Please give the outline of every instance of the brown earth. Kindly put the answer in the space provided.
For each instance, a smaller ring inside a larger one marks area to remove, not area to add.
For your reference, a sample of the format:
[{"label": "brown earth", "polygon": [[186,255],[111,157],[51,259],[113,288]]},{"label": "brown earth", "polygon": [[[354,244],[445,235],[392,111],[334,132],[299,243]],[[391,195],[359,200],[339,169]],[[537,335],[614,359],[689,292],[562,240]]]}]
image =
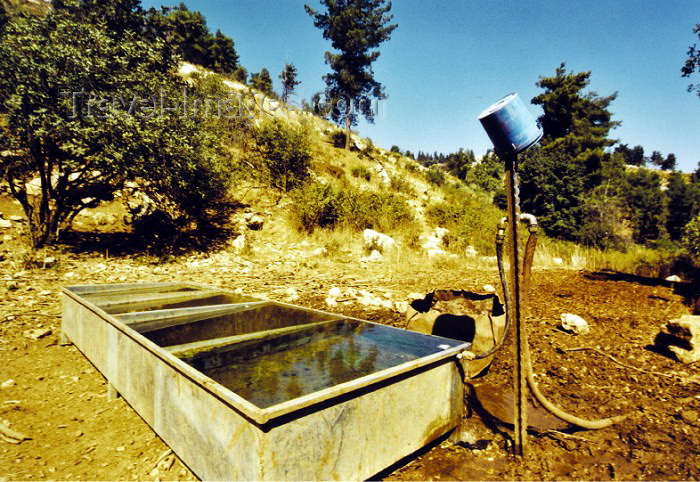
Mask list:
[{"label": "brown earth", "polygon": [[[348,302],[329,309],[323,301],[330,287],[352,287],[403,300],[408,293],[444,288],[479,290],[487,282],[497,287],[497,273],[492,269],[446,268],[410,263],[400,266],[361,266],[348,254],[331,259],[308,254],[315,248],[307,243],[262,243],[245,257],[228,252],[184,255],[169,263],[135,252],[108,257],[102,248],[96,252],[66,245],[38,255],[28,254],[16,238],[0,244],[0,296],[0,383],[14,380],[0,388],[0,424],[5,419],[13,429],[32,438],[16,445],[0,441],[0,480],[53,479],[195,479],[189,471],[123,399],[107,400],[105,380],[74,346],[60,346],[60,287],[73,284],[178,280],[204,283],[273,299],[285,299],[291,286],[301,295],[296,304],[325,309],[402,327],[403,315],[384,309],[374,309]],[[474,396],[465,423],[466,443],[454,444],[444,439],[383,473],[382,477],[405,480],[446,479],[700,479],[700,385],[690,379],[700,377],[700,365],[683,365],[648,348],[663,322],[690,311],[689,300],[680,293],[686,286],[630,276],[562,270],[535,271],[527,320],[535,372],[543,393],[570,413],[591,418],[628,413],[627,421],[600,431],[541,430],[530,435],[527,456],[520,461],[508,454],[511,429],[483,411],[510,396],[510,350],[502,349],[488,374],[471,385]],[[560,313],[577,313],[591,324],[591,333],[582,337],[568,334],[557,328]],[[577,347],[593,347],[629,366],[623,367],[597,351],[565,351]],[[49,335],[34,340],[28,330],[49,329]],[[506,419],[507,403],[491,413]],[[44,255],[55,256],[56,262],[43,265]],[[18,229],[0,231],[0,235],[17,233]]]}]

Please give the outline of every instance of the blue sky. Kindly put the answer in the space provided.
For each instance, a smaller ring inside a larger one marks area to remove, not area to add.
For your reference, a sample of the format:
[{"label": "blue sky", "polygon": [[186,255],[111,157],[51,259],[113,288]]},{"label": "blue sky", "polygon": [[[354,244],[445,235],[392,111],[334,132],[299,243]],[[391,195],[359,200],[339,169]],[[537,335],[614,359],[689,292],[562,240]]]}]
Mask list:
[{"label": "blue sky", "polygon": [[[629,145],[641,144],[649,155],[654,150],[676,153],[681,171],[694,171],[700,161],[700,98],[685,91],[690,80],[679,76],[689,46],[698,41],[691,28],[700,21],[700,1],[663,0],[395,0],[393,6],[394,22],[399,25],[388,42],[382,45],[380,57],[374,66],[375,77],[385,85],[388,98],[373,126],[364,122],[357,127],[362,135],[387,148],[395,144],[412,151],[452,152],[463,146],[481,154],[492,145],[476,119],[482,110],[508,93],[516,91],[526,103],[541,91],[534,85],[540,76],[551,75],[562,61],[573,71],[592,71],[590,89],[602,95],[619,92],[610,109],[623,124],[611,134]],[[322,56],[330,47],[304,10],[304,2],[320,9],[319,1],[267,0],[186,0],[187,7],[203,12],[212,31],[219,29],[233,38],[242,64],[252,73],[267,67],[279,91],[278,75],[287,61],[295,64],[299,71],[298,95],[307,99],[324,88],[322,76],[329,71]],[[164,2],[145,0],[144,7],[159,6]],[[540,107],[530,105],[533,115],[540,115]],[[700,83],[700,74],[696,74],[695,83]]]}]

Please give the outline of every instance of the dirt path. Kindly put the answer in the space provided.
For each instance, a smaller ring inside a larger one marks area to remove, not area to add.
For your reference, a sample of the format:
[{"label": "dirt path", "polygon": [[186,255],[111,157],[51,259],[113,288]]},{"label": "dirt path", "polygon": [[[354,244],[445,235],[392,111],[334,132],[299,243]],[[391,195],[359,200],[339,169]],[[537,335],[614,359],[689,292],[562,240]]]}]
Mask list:
[{"label": "dirt path", "polygon": [[[450,270],[437,272],[427,268],[398,271],[306,258],[294,252],[286,256],[265,249],[248,259],[228,253],[190,257],[168,264],[154,264],[152,259],[135,256],[107,259],[101,255],[58,253],[52,266],[25,269],[13,249],[7,248],[0,269],[2,303],[0,314],[0,421],[7,420],[12,428],[32,438],[17,445],[0,441],[0,479],[194,479],[191,473],[123,400],[108,401],[104,379],[73,346],[60,346],[60,286],[72,284],[176,280],[200,282],[283,300],[286,288],[295,287],[300,297],[295,303],[400,326],[402,314],[345,303],[329,308],[324,305],[325,294],[332,286],[367,289],[399,298],[440,287],[478,290],[486,283],[497,285],[497,273],[492,270]],[[445,441],[384,475],[391,479],[700,479],[700,385],[623,368],[595,351],[564,352],[573,347],[595,347],[630,365],[644,369],[699,377],[700,365],[684,366],[645,348],[652,341],[661,323],[690,310],[672,288],[638,279],[612,281],[609,277],[562,270],[535,272],[533,296],[528,318],[535,371],[543,392],[562,407],[581,416],[597,417],[630,412],[630,418],[618,426],[595,432],[555,433],[530,437],[530,456],[518,462],[506,454],[509,428],[492,421],[485,425],[476,410],[466,422],[473,439],[468,446],[453,445]],[[473,384],[476,393],[488,393],[493,387],[509,383],[509,355],[503,350],[488,375]],[[590,322],[591,333],[580,338],[557,329],[558,316],[565,312],[576,313]],[[34,340],[28,330],[51,330],[50,334]]]}]

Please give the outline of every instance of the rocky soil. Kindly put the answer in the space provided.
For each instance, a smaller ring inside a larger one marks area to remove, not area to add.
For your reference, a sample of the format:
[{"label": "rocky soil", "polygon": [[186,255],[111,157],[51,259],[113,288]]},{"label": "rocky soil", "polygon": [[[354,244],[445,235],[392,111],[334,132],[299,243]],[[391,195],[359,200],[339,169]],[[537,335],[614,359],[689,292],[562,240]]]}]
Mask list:
[{"label": "rocky soil", "polygon": [[[258,238],[255,249],[237,255],[232,248],[205,254],[186,254],[166,261],[128,250],[105,250],[100,237],[82,244],[63,245],[39,255],[28,253],[17,238],[18,229],[2,229],[0,251],[0,422],[30,438],[17,444],[0,440],[0,480],[54,479],[133,480],[187,480],[196,478],[123,399],[107,400],[105,380],[74,346],[60,346],[60,288],[72,284],[177,280],[203,283],[403,327],[402,305],[408,294],[442,288],[481,290],[484,284],[499,285],[496,270],[423,261],[363,265],[341,254],[332,258],[308,243],[267,243]],[[689,286],[612,273],[593,273],[561,269],[535,271],[527,318],[535,373],[541,389],[550,399],[571,413],[590,418],[629,413],[626,421],[600,431],[575,431],[534,409],[527,456],[520,460],[509,455],[511,430],[508,425],[511,355],[508,345],[498,355],[488,374],[469,385],[470,403],[459,444],[442,439],[379,476],[399,480],[454,479],[700,479],[700,367],[698,363],[685,365],[650,348],[662,323],[690,312]],[[337,295],[328,301],[331,288],[363,290],[395,303],[371,307]],[[589,322],[590,333],[579,336],[566,333],[558,327],[561,313],[575,313]]]}]

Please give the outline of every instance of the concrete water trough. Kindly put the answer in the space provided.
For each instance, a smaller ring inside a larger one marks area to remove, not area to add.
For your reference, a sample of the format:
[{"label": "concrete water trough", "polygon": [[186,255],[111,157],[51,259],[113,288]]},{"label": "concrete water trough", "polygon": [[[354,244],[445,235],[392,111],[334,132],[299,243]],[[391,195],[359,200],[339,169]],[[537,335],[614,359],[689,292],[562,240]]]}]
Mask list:
[{"label": "concrete water trough", "polygon": [[265,301],[209,287],[183,283],[133,284],[71,286],[63,289],[63,340],[73,342],[107,379],[112,392],[118,392],[191,469],[201,479],[290,480],[364,479],[376,474],[457,426],[462,416],[463,383],[458,355],[470,349],[470,344],[282,303]]}]

